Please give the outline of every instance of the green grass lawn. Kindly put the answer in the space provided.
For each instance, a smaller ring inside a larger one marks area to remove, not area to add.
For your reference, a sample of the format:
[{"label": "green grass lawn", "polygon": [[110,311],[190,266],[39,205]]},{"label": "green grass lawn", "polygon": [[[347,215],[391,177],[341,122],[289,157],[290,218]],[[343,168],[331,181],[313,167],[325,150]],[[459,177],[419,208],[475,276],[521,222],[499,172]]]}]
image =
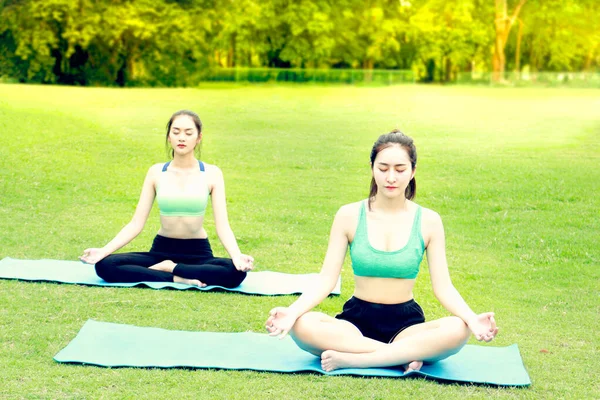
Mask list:
[{"label": "green grass lawn", "polygon": [[[368,192],[370,148],[378,135],[397,127],[414,137],[419,154],[416,202],[440,212],[445,223],[448,257],[454,284],[476,312],[495,311],[501,331],[491,346],[518,343],[533,386],[519,389],[434,383],[420,379],[385,379],[213,370],[112,369],[56,364],[51,358],[68,343],[87,319],[173,329],[227,332],[262,331],[270,307],[291,304],[297,296],[268,297],[169,290],[121,289],[0,280],[0,398],[292,398],[600,398],[599,322],[600,318],[600,201],[600,90],[403,86],[376,88],[301,86],[272,86],[206,85],[198,89],[118,89],[0,85],[0,257],[75,259],[85,247],[102,247],[132,217],[148,166],[167,159],[164,143],[165,125],[172,112],[185,107],[199,112],[206,130],[201,159],[219,165],[225,174],[230,222],[243,251],[255,256],[257,269],[301,273],[319,271],[333,217],[339,206],[365,198]],[[433,296],[425,262],[414,292],[429,319],[448,315]],[[342,296],[327,298],[317,309],[334,315],[353,291],[352,272],[347,258],[342,275]],[[159,226],[156,208],[141,235],[123,250],[146,251]],[[223,255],[210,214],[206,222],[216,255]]]}]

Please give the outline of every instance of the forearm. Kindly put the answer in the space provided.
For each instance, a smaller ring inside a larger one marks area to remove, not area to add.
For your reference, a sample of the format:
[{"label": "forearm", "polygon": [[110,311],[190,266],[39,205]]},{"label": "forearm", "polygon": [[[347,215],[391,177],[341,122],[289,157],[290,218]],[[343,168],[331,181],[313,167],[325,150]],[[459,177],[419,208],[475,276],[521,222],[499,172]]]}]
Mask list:
[{"label": "forearm", "polygon": [[464,300],[460,294],[453,285],[451,285],[445,289],[438,292],[440,293],[435,293],[436,297],[445,308],[454,315],[462,319],[466,323],[476,315]]},{"label": "forearm", "polygon": [[302,295],[288,308],[297,318],[304,314],[322,302],[331,292],[335,286],[337,279],[320,273],[314,279],[314,281],[308,290],[304,291]]},{"label": "forearm", "polygon": [[131,222],[122,228],[120,232],[109,242],[103,248],[107,254],[111,254],[124,246],[133,240],[141,231],[143,227],[140,227],[135,224]]},{"label": "forearm", "polygon": [[217,227],[217,235],[223,246],[229,255],[232,259],[236,257],[240,256],[241,252],[237,243],[237,241],[233,232],[229,226],[225,227],[220,227],[222,228]]}]

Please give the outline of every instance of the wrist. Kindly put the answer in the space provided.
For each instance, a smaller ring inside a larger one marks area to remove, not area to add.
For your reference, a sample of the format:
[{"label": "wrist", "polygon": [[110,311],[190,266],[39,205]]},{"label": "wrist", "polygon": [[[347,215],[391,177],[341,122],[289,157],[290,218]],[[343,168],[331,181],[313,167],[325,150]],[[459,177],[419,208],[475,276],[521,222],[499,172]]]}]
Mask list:
[{"label": "wrist", "polygon": [[288,316],[296,320],[304,313],[293,307],[293,305],[292,305],[288,307]]},{"label": "wrist", "polygon": [[464,320],[468,327],[469,326],[472,324],[472,323],[477,321],[477,315],[473,313],[472,315],[467,316]]}]

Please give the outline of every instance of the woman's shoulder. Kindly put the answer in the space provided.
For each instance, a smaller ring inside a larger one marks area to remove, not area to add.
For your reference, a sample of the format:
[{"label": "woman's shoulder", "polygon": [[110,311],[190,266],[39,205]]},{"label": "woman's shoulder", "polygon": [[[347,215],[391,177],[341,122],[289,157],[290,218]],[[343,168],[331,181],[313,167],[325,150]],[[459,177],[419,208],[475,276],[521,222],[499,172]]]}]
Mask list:
[{"label": "woman's shoulder", "polygon": [[162,163],[156,163],[149,167],[148,171],[148,175],[156,176],[158,174],[162,171],[166,163],[164,162]]},{"label": "woman's shoulder", "polygon": [[435,211],[431,209],[421,206],[416,203],[412,202],[414,204],[421,209],[421,216],[422,224],[427,225],[436,225],[441,224],[442,220],[441,221],[441,216]]},{"label": "woman's shoulder", "polygon": [[222,171],[221,170],[218,166],[214,164],[210,164],[202,161],[202,163],[206,172],[212,174],[218,174],[222,175]]},{"label": "woman's shoulder", "polygon": [[345,218],[349,217],[353,218],[352,217],[356,218],[358,216],[360,209],[363,205],[363,203],[367,201],[366,200],[362,200],[357,202],[347,204],[340,207],[336,215]]},{"label": "woman's shoulder", "polygon": [[160,162],[162,163],[157,163],[150,166],[149,171],[159,170],[161,171],[168,162]]}]

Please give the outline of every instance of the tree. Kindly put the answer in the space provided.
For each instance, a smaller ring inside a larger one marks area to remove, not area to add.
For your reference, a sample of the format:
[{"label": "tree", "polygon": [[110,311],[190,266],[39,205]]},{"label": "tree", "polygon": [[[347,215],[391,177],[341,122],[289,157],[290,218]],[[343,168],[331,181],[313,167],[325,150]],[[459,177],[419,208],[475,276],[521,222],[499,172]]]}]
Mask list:
[{"label": "tree", "polygon": [[526,1],[527,0],[519,0],[513,11],[511,16],[508,15],[508,0],[495,0],[495,19],[494,23],[495,29],[495,44],[492,62],[493,69],[493,80],[497,82],[503,80],[506,65],[505,48],[509,34],[517,19],[522,8]]},{"label": "tree", "polygon": [[417,53],[421,62],[413,65],[418,71],[424,81],[453,81],[459,71],[471,71],[474,64],[480,63],[485,53],[491,43],[490,39],[491,33],[484,21],[485,14],[477,7],[478,0],[428,0],[420,7],[410,19],[412,30],[411,35],[412,39],[417,45]]}]

